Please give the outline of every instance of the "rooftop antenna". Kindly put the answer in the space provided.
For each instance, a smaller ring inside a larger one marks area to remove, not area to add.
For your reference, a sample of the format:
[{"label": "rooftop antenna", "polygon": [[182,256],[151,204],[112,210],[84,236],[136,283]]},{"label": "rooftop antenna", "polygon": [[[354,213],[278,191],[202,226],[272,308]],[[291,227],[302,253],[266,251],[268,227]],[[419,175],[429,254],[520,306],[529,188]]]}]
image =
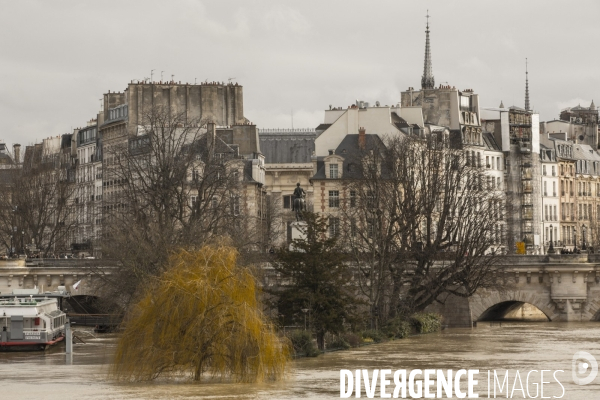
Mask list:
[{"label": "rooftop antenna", "polygon": [[100,103],[100,109],[102,112],[103,108],[103,100],[105,99],[101,98],[99,99]]},{"label": "rooftop antenna", "polygon": [[228,82],[231,83],[232,79],[233,80],[238,78],[232,77],[234,78],[228,78]]},{"label": "rooftop antenna", "polygon": [[174,82],[174,74],[171,75],[172,79],[172,82]]},{"label": "rooftop antenna", "polygon": [[151,72],[151,82],[153,82],[153,75],[154,69],[152,69]]},{"label": "rooftop antenna", "polygon": [[291,122],[292,130],[294,129],[293,118],[293,109],[291,109]]}]

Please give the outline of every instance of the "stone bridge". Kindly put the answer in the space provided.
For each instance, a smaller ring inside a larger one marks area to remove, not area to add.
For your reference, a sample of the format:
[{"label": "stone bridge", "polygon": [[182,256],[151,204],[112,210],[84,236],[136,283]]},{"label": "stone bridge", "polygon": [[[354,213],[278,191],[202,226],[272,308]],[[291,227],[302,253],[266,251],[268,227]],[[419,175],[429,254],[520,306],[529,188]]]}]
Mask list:
[{"label": "stone bridge", "polygon": [[444,304],[432,306],[430,310],[439,312],[444,315],[447,326],[461,327],[470,327],[476,322],[493,318],[509,312],[519,305],[528,304],[535,306],[551,321],[595,321],[600,319],[600,254],[557,255],[545,255],[507,256],[504,270],[495,277],[498,281],[506,284],[506,290],[480,290],[470,298],[451,297]]},{"label": "stone bridge", "polygon": [[[4,294],[11,293],[14,288],[19,288],[23,289],[36,287],[45,292],[57,290],[57,286],[65,286],[68,291],[78,295],[94,295],[94,280],[99,278],[94,274],[100,270],[104,273],[110,273],[110,269],[115,267],[101,260],[55,259],[20,259],[16,260],[0,260],[0,293]],[[72,290],[72,285],[81,280],[77,290]]]},{"label": "stone bridge", "polygon": [[[495,277],[498,281],[506,284],[506,290],[481,290],[469,298],[450,297],[443,305],[437,304],[429,309],[441,313],[445,318],[446,325],[454,327],[469,327],[477,322],[509,312],[519,305],[529,304],[542,311],[550,321],[593,321],[600,320],[600,254],[580,254],[576,255],[542,255],[507,256],[504,270]],[[100,278],[95,274],[100,271],[110,274],[115,265],[103,260],[81,260],[44,259],[40,260],[18,260],[0,261],[0,294],[12,293],[13,288],[32,288],[36,286],[44,291],[55,291],[61,284],[77,298],[95,297],[95,280]],[[72,284],[82,280],[77,290],[72,290]]]},{"label": "stone bridge", "polygon": [[[96,313],[94,305],[98,298],[94,289],[96,280],[101,278],[97,273],[110,274],[115,265],[102,260],[59,259],[19,259],[17,260],[0,260],[0,294],[10,294],[15,289],[31,289],[35,287],[44,292],[56,291],[59,286],[64,286],[71,295],[67,300],[66,310],[75,313]],[[72,287],[77,281],[81,281],[76,290]]]}]

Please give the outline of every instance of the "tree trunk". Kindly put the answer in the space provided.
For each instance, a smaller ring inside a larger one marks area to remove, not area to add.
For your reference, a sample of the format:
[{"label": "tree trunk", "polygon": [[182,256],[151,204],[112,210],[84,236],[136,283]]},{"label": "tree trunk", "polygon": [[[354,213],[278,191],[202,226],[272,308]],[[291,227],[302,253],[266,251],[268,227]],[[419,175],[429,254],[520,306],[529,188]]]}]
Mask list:
[{"label": "tree trunk", "polygon": [[320,351],[324,351],[324,339],[325,331],[317,331],[317,342],[318,348]]}]

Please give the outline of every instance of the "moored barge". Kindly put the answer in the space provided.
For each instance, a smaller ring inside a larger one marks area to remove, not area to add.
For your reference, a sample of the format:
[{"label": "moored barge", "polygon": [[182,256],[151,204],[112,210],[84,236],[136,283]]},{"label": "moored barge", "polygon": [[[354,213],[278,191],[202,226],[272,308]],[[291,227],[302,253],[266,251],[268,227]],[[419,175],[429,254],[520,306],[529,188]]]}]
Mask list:
[{"label": "moored barge", "polygon": [[59,308],[59,295],[37,293],[37,289],[33,290],[22,289],[17,293],[0,296],[0,351],[19,351],[44,350],[64,340],[65,324],[68,316]]}]

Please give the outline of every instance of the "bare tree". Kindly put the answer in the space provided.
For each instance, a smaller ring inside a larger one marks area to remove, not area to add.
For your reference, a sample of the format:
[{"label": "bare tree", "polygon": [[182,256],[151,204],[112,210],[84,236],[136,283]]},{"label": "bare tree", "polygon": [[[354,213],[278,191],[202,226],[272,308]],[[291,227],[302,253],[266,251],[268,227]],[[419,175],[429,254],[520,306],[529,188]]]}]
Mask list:
[{"label": "bare tree", "polygon": [[34,245],[45,256],[55,251],[67,251],[70,247],[69,238],[76,224],[76,219],[72,216],[70,202],[75,189],[72,183],[74,175],[69,164],[61,163],[58,153],[55,157],[33,159],[27,160],[20,169],[11,170],[9,182],[0,193],[0,228],[3,245],[7,248],[13,247],[20,252],[25,252],[25,245]]},{"label": "bare tree", "polygon": [[476,161],[466,157],[462,150],[450,148],[447,138],[431,137],[427,139],[404,138],[387,140],[384,147],[368,149],[354,164],[358,169],[356,176],[347,186],[348,194],[343,210],[347,245],[360,272],[360,287],[372,306],[372,315],[382,314],[385,308],[389,317],[421,311],[434,302],[443,302],[448,295],[471,296],[478,288],[495,285],[492,272],[497,268],[505,202],[501,192],[487,187],[487,177]]},{"label": "bare tree", "polygon": [[120,273],[107,278],[108,287],[123,296],[123,301],[128,302],[135,293],[139,283],[162,272],[170,253],[179,248],[198,249],[211,238],[217,236],[227,236],[241,224],[239,190],[243,176],[243,161],[238,158],[234,148],[230,147],[217,137],[214,124],[187,120],[184,115],[173,115],[157,108],[145,115],[146,123],[136,136],[124,138],[117,142],[105,144],[104,153],[104,175],[106,184],[103,195],[104,228],[102,249],[105,256],[119,261],[122,265]]}]

